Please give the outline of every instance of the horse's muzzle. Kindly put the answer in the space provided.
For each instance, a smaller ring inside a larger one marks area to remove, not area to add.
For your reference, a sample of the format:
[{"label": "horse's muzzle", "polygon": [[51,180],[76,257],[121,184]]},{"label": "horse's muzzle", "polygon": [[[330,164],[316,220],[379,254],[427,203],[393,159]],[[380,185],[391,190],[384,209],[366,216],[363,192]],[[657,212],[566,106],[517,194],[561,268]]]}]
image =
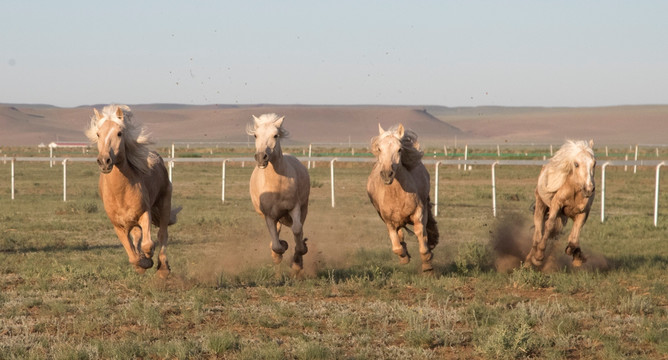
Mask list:
[{"label": "horse's muzzle", "polygon": [[595,186],[592,186],[591,189],[583,188],[582,192],[584,197],[586,198],[590,198],[590,197],[594,196],[595,192]]},{"label": "horse's muzzle", "polygon": [[264,152],[260,153],[256,153],[254,157],[256,161],[258,168],[263,169],[267,167],[269,161],[269,157],[268,153]]},{"label": "horse's muzzle", "polygon": [[113,167],[113,162],[109,156],[104,157],[102,156],[98,156],[97,161],[97,163],[99,167],[101,173],[106,174],[110,173],[112,171]]},{"label": "horse's muzzle", "polygon": [[394,179],[395,175],[395,171],[391,170],[387,170],[387,171],[384,170],[380,172],[380,174],[381,178],[386,185],[391,185]]}]

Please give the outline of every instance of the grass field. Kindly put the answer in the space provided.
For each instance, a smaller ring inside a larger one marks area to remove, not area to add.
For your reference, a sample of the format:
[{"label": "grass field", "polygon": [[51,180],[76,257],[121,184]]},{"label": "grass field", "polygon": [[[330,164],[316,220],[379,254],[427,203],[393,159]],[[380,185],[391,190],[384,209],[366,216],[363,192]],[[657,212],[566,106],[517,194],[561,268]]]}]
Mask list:
[{"label": "grass field", "polygon": [[[583,251],[591,257],[586,269],[570,269],[562,255],[554,257],[555,270],[546,273],[523,269],[497,272],[491,240],[512,237],[523,240],[530,228],[532,194],[539,167],[497,166],[497,218],[492,217],[490,168],[481,166],[465,173],[453,167],[441,167],[438,222],[442,240],[435,250],[434,274],[422,276],[415,237],[407,237],[408,247],[414,259],[403,267],[391,251],[386,229],[369,202],[364,188],[370,164],[337,163],[336,173],[336,208],[330,208],[329,168],[321,162],[311,172],[311,202],[305,229],[309,247],[302,278],[293,278],[287,261],[276,267],[271,261],[268,235],[260,216],[254,212],[247,192],[251,168],[228,163],[226,203],[220,201],[220,164],[175,164],[173,203],[184,206],[177,224],[171,227],[168,251],[173,274],[165,282],[150,269],[145,275],[134,274],[105,214],[97,193],[97,167],[92,163],[68,164],[68,202],[62,202],[62,166],[22,162],[16,165],[16,200],[10,200],[9,164],[0,164],[0,359],[193,358],[269,359],[520,358],[668,358],[668,191],[661,193],[659,227],[652,226],[654,169],[639,167],[637,175],[617,167],[607,169],[605,223],[600,222],[600,190],[581,238]],[[557,241],[553,254],[562,254],[566,236]],[[294,248],[291,235],[284,230],[283,237]]]}]

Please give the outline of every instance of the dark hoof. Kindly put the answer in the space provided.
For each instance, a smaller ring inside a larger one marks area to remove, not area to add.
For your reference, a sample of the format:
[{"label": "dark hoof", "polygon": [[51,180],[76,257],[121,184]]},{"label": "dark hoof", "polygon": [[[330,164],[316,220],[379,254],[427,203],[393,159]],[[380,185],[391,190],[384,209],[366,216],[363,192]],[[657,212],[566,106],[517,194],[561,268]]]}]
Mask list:
[{"label": "dark hoof", "polygon": [[406,252],[406,255],[402,256],[400,256],[399,261],[401,265],[405,265],[409,263],[410,263],[410,259],[411,257]]},{"label": "dark hoof", "polygon": [[138,261],[137,265],[142,268],[144,269],[148,269],[152,267],[153,265],[153,260],[148,258],[143,257]]},{"label": "dark hoof", "polygon": [[429,273],[433,272],[433,265],[432,267],[431,263],[423,263],[422,265],[422,269],[423,273]]}]

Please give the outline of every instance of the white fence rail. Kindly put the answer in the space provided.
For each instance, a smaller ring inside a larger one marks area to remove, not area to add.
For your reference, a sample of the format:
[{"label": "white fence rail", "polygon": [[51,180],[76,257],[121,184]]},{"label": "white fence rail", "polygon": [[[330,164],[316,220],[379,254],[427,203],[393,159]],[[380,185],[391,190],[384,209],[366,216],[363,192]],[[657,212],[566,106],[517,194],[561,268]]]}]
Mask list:
[{"label": "white fence rail", "polygon": [[[496,166],[541,166],[547,162],[543,160],[445,160],[423,159],[424,165],[435,165],[434,198],[434,215],[438,215],[439,169],[440,165],[456,165],[461,166],[465,169],[473,165],[487,165],[491,167],[492,214],[496,218],[496,179],[495,170]],[[648,166],[655,167],[654,226],[658,225],[658,220],[660,181],[660,168],[665,165],[665,161],[659,160],[651,160],[629,161],[607,161],[601,165],[601,222],[605,221],[605,185],[606,167],[611,166],[634,166],[634,170],[638,166]],[[67,201],[67,163],[72,162],[96,162],[95,158],[76,157],[72,158],[30,157],[16,157],[11,159],[11,199],[15,200],[15,162],[41,162],[62,161],[63,169],[63,201]],[[169,172],[170,181],[172,177],[173,164],[177,162],[188,163],[222,163],[221,190],[221,200],[225,202],[226,163],[231,161],[252,163],[255,159],[248,157],[236,157],[234,158],[165,158]],[[372,158],[338,158],[318,157],[317,162],[330,162],[331,205],[335,208],[335,162],[361,162],[370,163],[376,160]],[[313,161],[313,158],[299,157],[300,161],[305,162]]]}]

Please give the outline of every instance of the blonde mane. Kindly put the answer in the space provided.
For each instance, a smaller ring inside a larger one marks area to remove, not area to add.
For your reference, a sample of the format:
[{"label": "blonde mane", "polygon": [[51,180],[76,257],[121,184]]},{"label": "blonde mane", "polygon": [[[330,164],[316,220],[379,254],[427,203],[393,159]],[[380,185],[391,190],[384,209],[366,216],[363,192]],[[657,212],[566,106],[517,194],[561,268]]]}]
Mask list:
[{"label": "blonde mane", "polygon": [[[263,114],[258,117],[253,116],[254,122],[246,125],[246,133],[249,135],[256,135],[256,127],[261,125],[273,123],[281,119],[277,114],[273,113],[269,113],[267,114]],[[289,132],[281,125],[278,129],[279,138],[285,138],[289,136]]]},{"label": "blonde mane", "polygon": [[[413,131],[405,128],[403,137],[399,139],[401,143],[402,152],[401,157],[401,161],[403,166],[409,169],[413,168],[420,163],[424,153],[420,148],[418,141],[417,143],[418,135]],[[398,125],[394,125],[384,133],[373,137],[371,140],[371,148],[372,152],[375,156],[379,156],[378,149],[379,149],[377,145],[380,140],[388,136],[393,136],[398,139]]]},{"label": "blonde mane", "polygon": [[565,182],[572,169],[573,163],[573,159],[577,157],[580,153],[584,152],[588,155],[593,158],[595,157],[593,150],[586,141],[581,141],[567,140],[565,144],[559,149],[545,166],[545,182],[547,192],[556,192]]},{"label": "blonde mane", "polygon": [[[89,126],[85,133],[88,138],[94,145],[98,140],[97,132],[101,125],[107,120],[112,121],[120,126],[123,130],[123,136],[125,147],[125,155],[127,160],[131,166],[141,173],[148,174],[155,164],[159,162],[159,157],[155,152],[151,152],[147,145],[153,144],[145,127],[132,122],[133,115],[129,106],[112,104],[103,108],[99,120],[94,114],[91,118]],[[115,114],[120,107],[123,113],[123,118],[119,119]]]}]

